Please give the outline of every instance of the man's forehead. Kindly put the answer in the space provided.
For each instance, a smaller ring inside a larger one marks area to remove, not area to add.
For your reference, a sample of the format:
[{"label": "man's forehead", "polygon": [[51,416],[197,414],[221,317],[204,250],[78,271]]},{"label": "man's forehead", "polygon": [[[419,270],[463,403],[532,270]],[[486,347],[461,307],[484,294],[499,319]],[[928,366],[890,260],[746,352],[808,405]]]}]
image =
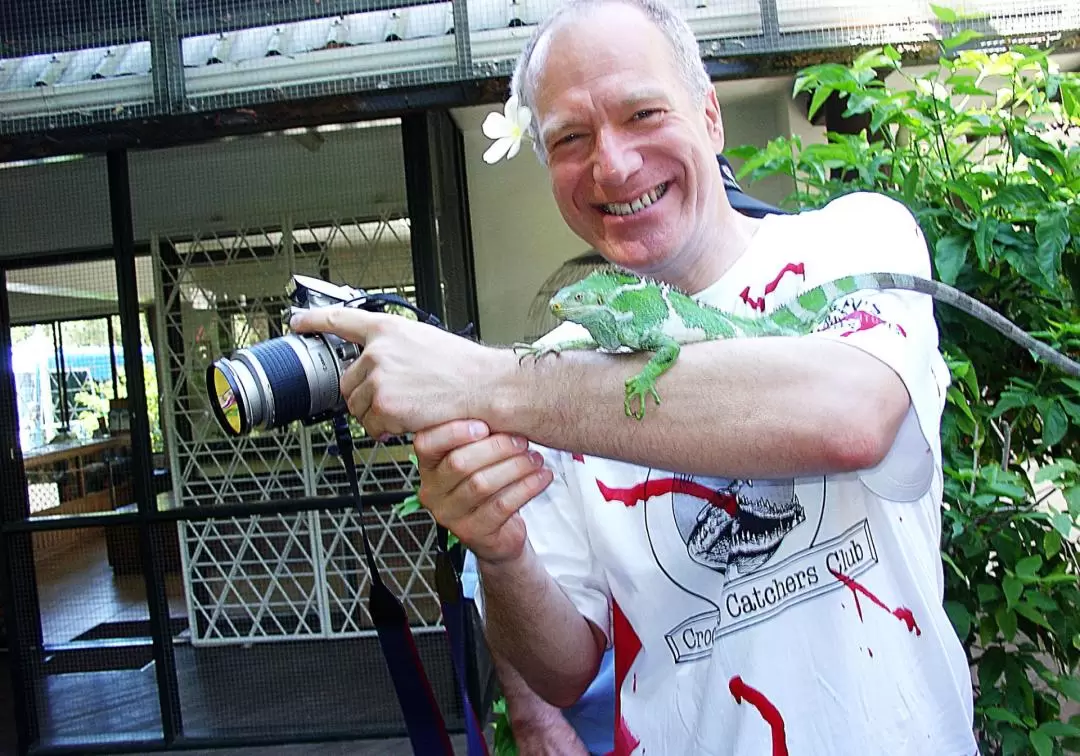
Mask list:
[{"label": "man's forehead", "polygon": [[644,47],[668,47],[669,43],[662,31],[638,7],[616,0],[605,0],[599,3],[570,11],[545,31],[535,46],[529,63],[536,82],[540,81],[550,67],[562,64],[604,66],[604,56],[611,58],[627,55],[638,56],[646,54]]}]

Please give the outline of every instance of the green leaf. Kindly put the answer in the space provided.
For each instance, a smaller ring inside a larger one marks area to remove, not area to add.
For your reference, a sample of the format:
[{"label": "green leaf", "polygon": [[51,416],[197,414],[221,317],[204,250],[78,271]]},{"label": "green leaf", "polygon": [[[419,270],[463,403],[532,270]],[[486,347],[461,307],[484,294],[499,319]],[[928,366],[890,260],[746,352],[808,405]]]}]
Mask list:
[{"label": "green leaf", "polygon": [[400,503],[394,505],[393,510],[398,517],[405,517],[419,511],[422,507],[418,495],[414,493],[409,496]]},{"label": "green leaf", "polygon": [[999,707],[991,707],[984,712],[986,717],[994,721],[1008,722],[1019,727],[1024,727],[1023,723],[1016,715],[1009,711]]},{"label": "green leaf", "polygon": [[956,23],[959,18],[955,10],[947,7],[938,5],[931,3],[930,7],[936,18],[945,23]]},{"label": "green leaf", "polygon": [[1068,116],[1074,120],[1080,120],[1080,81],[1074,81],[1066,80],[1062,82],[1060,90],[1063,108]]},{"label": "green leaf", "polygon": [[1051,464],[1040,467],[1036,472],[1033,482],[1040,483],[1056,480],[1066,473],[1073,473],[1080,472],[1080,468],[1074,460],[1066,459],[1060,459]]},{"label": "green leaf", "polygon": [[966,234],[952,233],[939,240],[935,246],[935,253],[934,257],[939,279],[949,285],[955,285],[958,275],[963,268],[967,258],[967,253],[972,241],[971,236]]},{"label": "green leaf", "polygon": [[812,120],[817,112],[824,104],[830,95],[835,91],[832,87],[826,86],[820,86],[815,91],[808,110],[808,119]]},{"label": "green leaf", "polygon": [[1068,539],[1071,534],[1073,523],[1072,517],[1068,513],[1062,512],[1055,512],[1051,518],[1051,522],[1055,530],[1047,533],[1054,532],[1059,533],[1063,538]]},{"label": "green leaf", "polygon": [[972,29],[967,29],[954,36],[941,41],[942,46],[949,50],[962,46],[975,39],[979,39],[985,36],[981,33]]},{"label": "green leaf", "polygon": [[1061,398],[1060,400],[1063,407],[1071,422],[1080,425],[1080,405]]},{"label": "green leaf", "polygon": [[972,423],[977,422],[966,399],[957,387],[951,385],[947,390],[947,396],[954,406],[958,408]]},{"label": "green leaf", "polygon": [[1053,720],[1041,723],[1037,729],[1050,737],[1075,737],[1080,736],[1080,728],[1075,725],[1060,721]]},{"label": "green leaf", "polygon": [[980,604],[987,604],[995,601],[1003,595],[998,586],[990,583],[979,583],[976,590]]},{"label": "green leaf", "polygon": [[1068,209],[1063,205],[1058,205],[1038,213],[1036,217],[1035,235],[1038,246],[1036,255],[1038,267],[1047,281],[1051,289],[1055,289],[1061,273],[1061,256],[1070,239],[1068,220]]},{"label": "green leaf", "polygon": [[1043,544],[1043,550],[1048,558],[1052,558],[1058,554],[1062,545],[1062,534],[1057,530],[1051,530],[1044,533]]},{"label": "green leaf", "polygon": [[1016,206],[1030,205],[1043,207],[1048,203],[1045,191],[1033,184],[1013,184],[1000,189],[990,200],[987,204],[988,207],[1003,207],[1015,212]]},{"label": "green leaf", "polygon": [[944,606],[946,612],[959,638],[962,640],[966,639],[971,629],[972,623],[972,618],[970,613],[964,605],[954,601],[945,601]]},{"label": "green leaf", "polygon": [[1043,732],[1037,730],[1030,733],[1030,741],[1038,756],[1052,756],[1054,745],[1052,739]]},{"label": "green leaf", "polygon": [[1018,577],[1031,579],[1035,577],[1039,569],[1043,563],[1043,556],[1036,554],[1025,557],[1018,561],[1015,567],[1015,572]]},{"label": "green leaf", "polygon": [[993,243],[999,229],[999,221],[995,218],[988,216],[983,216],[979,220],[975,238],[975,248],[981,269],[986,269],[992,257]]},{"label": "green leaf", "polygon": [[1016,634],[1017,628],[1017,618],[1015,613],[1004,606],[999,606],[994,615],[999,630],[1006,641],[1012,642]]},{"label": "green leaf", "polygon": [[1003,392],[995,405],[990,418],[995,418],[999,417],[1011,409],[1025,408],[1034,404],[1035,398],[1030,392],[1019,390],[1008,390]]},{"label": "green leaf", "polygon": [[1056,680],[1051,682],[1051,686],[1071,700],[1080,702],[1080,680],[1073,676],[1065,676],[1063,675]]},{"label": "green leaf", "polygon": [[1047,446],[1052,446],[1060,442],[1067,432],[1069,425],[1069,418],[1063,406],[1057,401],[1053,399],[1039,399],[1036,404],[1043,422],[1042,441]]},{"label": "green leaf", "polygon": [[1013,608],[1022,594],[1024,589],[1024,583],[1020,579],[1010,576],[1006,576],[1001,583],[1008,607]]},{"label": "green leaf", "polygon": [[1080,486],[1071,486],[1063,492],[1070,514],[1074,517],[1080,517]]},{"label": "green leaf", "polygon": [[1035,608],[1025,603],[1020,603],[1015,608],[1016,613],[1034,623],[1048,630],[1053,630],[1043,615]]}]

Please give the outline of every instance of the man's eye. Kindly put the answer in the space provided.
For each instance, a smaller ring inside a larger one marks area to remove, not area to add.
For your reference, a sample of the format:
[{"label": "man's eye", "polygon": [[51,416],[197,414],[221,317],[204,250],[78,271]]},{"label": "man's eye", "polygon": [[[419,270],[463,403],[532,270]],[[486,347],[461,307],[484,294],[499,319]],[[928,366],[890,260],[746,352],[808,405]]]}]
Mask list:
[{"label": "man's eye", "polygon": [[645,109],[635,112],[634,116],[634,120],[646,120],[662,112],[657,108],[653,108],[651,109]]},{"label": "man's eye", "polygon": [[558,146],[565,145],[569,144],[578,139],[580,135],[576,133],[569,133],[559,138],[555,141],[553,146]]}]

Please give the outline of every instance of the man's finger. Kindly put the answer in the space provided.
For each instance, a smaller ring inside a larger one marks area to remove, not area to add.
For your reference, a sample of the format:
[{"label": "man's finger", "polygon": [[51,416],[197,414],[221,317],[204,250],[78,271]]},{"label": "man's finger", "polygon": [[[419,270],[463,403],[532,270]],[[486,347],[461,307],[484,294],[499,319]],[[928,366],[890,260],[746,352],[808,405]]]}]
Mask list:
[{"label": "man's finger", "polygon": [[542,467],[519,478],[490,497],[470,515],[469,526],[474,534],[481,537],[493,534],[501,528],[523,507],[543,491],[554,480],[554,473],[548,468]]},{"label": "man's finger", "polygon": [[[350,401],[353,393],[363,386],[369,369],[368,364],[368,360],[365,360],[363,353],[345,371],[342,375],[340,382],[340,391],[343,397]],[[364,406],[365,412],[368,406]],[[357,418],[361,415],[355,415]]]},{"label": "man's finger", "polygon": [[372,329],[378,326],[382,318],[394,316],[369,312],[359,309],[341,306],[331,306],[302,311],[293,315],[290,321],[290,329],[299,333],[311,332],[332,333],[350,342],[362,345],[366,344]]},{"label": "man's finger", "polygon": [[413,439],[413,446],[422,470],[432,470],[440,464],[444,457],[456,448],[483,438],[489,434],[490,430],[486,424],[477,420],[456,420],[417,432]]}]

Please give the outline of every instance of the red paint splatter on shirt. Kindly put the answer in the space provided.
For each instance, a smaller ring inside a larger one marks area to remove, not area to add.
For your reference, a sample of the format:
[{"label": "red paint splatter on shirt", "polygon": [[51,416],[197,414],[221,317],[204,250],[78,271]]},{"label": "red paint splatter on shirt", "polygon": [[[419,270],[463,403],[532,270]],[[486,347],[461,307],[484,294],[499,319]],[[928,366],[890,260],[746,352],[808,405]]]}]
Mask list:
[{"label": "red paint splatter on shirt", "polygon": [[676,493],[692,495],[708,502],[714,506],[723,509],[732,516],[736,515],[738,505],[734,494],[715,490],[691,480],[680,478],[658,478],[647,480],[629,488],[621,488],[609,487],[599,480],[596,481],[602,495],[607,502],[619,501],[629,508],[654,496]]},{"label": "red paint splatter on shirt", "polygon": [[830,572],[850,589],[853,595],[860,620],[862,620],[863,616],[859,594],[863,595],[873,603],[891,614],[898,619],[905,623],[909,632],[914,632],[917,636],[921,635],[921,630],[918,625],[911,610],[905,607],[899,607],[894,610],[889,607],[875,595],[853,578],[830,568]]},{"label": "red paint splatter on shirt", "polygon": [[572,456],[573,461],[584,463],[584,457],[582,454],[578,453],[573,453]]},{"label": "red paint splatter on shirt", "polygon": [[766,285],[762,296],[754,298],[750,296],[750,288],[748,285],[740,294],[741,299],[753,309],[757,310],[764,311],[765,307],[765,299],[769,294],[773,293],[778,286],[780,282],[787,273],[791,273],[805,277],[805,265],[802,263],[788,263],[776,276],[773,280]]},{"label": "red paint splatter on shirt", "polygon": [[[615,717],[617,724],[614,736],[614,749],[606,756],[629,756],[641,743],[630,729],[622,714],[622,704],[623,686],[630,668],[641,650],[642,645],[639,637],[617,602],[613,602],[613,637],[616,699],[615,704]],[[634,689],[636,692],[636,674],[634,680]]]},{"label": "red paint splatter on shirt", "polygon": [[739,705],[744,701],[756,708],[766,723],[770,727],[772,738],[772,756],[789,756],[786,741],[785,723],[782,716],[777,708],[759,691],[746,684],[738,674],[729,680],[729,691]]}]

